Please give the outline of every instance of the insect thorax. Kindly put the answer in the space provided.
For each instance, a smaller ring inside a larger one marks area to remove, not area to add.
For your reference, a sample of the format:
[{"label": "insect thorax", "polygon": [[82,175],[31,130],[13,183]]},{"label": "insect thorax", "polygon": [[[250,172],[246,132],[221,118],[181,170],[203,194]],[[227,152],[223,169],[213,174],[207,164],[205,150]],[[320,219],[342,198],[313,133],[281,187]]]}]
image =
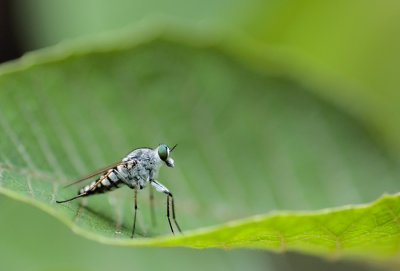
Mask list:
[{"label": "insect thorax", "polygon": [[141,148],[133,151],[126,156],[122,161],[132,161],[130,160],[136,161],[137,164],[128,171],[128,176],[126,176],[124,181],[128,186],[133,187],[137,183],[143,187],[147,184],[149,180],[157,177],[159,169],[162,163],[162,162],[158,155],[157,151],[149,148]]}]

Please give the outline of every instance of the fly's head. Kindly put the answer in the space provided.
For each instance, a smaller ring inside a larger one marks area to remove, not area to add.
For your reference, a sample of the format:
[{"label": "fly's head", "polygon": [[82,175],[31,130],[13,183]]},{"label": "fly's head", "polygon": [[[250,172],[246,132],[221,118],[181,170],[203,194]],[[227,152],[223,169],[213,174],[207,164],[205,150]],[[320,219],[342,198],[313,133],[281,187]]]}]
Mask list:
[{"label": "fly's head", "polygon": [[167,145],[163,144],[160,144],[157,149],[158,149],[158,154],[161,160],[165,162],[165,164],[169,167],[174,167],[174,161],[170,156],[169,158],[170,153],[174,150],[177,145],[176,145],[170,149]]}]

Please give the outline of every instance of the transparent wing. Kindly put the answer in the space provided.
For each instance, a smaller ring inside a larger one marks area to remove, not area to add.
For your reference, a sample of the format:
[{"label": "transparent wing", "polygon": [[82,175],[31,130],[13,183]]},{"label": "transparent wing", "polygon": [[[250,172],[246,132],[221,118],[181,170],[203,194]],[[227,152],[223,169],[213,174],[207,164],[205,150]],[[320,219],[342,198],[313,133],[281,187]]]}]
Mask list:
[{"label": "transparent wing", "polygon": [[121,162],[117,162],[100,169],[90,174],[75,181],[65,186],[65,188],[73,185],[88,179],[95,176],[99,175],[106,172],[107,171],[120,165],[124,165],[130,163],[132,163],[132,161],[125,161]]}]

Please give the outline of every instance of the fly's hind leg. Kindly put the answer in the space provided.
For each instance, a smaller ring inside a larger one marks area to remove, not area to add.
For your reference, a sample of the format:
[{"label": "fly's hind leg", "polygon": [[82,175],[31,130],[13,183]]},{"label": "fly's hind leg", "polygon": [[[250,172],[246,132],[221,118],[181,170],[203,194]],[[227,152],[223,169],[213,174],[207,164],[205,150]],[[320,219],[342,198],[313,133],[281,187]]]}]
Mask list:
[{"label": "fly's hind leg", "polygon": [[170,203],[170,199],[171,197],[172,213],[172,218],[177,229],[181,232],[181,230],[176,220],[175,212],[174,199],[172,193],[170,193],[168,189],[164,186],[155,180],[151,180],[151,185],[159,192],[165,193],[167,196],[167,216],[170,228],[172,233],[174,234],[174,231],[171,223],[170,214],[170,209],[169,207]]}]

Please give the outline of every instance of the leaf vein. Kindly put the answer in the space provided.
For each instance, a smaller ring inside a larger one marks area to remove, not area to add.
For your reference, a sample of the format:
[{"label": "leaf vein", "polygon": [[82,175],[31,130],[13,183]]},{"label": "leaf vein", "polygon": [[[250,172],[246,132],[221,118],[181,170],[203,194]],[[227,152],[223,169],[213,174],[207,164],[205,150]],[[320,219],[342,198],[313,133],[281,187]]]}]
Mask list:
[{"label": "leaf vein", "polygon": [[324,231],[330,236],[332,237],[334,242],[335,242],[336,246],[336,252],[338,253],[342,251],[342,244],[339,236],[333,232],[325,226],[321,224],[318,224],[318,227]]},{"label": "leaf vein", "polygon": [[81,216],[81,215],[83,211],[83,209],[85,206],[86,201],[84,199],[82,202],[81,200],[81,204],[80,202],[79,208],[73,220],[74,222],[75,224]]},{"label": "leaf vein", "polygon": [[0,164],[0,169],[2,169],[6,170],[20,174],[24,176],[29,176],[45,180],[55,182],[53,181],[66,182],[68,181],[65,179],[54,176],[52,174],[43,172],[38,170],[32,170],[24,168],[19,168],[14,166],[10,164],[4,165],[5,164]]},{"label": "leaf vein", "polygon": [[[388,204],[385,204],[386,208],[388,209],[390,214],[395,222],[399,230],[399,234],[400,232],[400,221],[398,216]],[[400,239],[399,239],[397,247],[397,252],[400,252]]]},{"label": "leaf vein", "polygon": [[4,169],[0,167],[0,186],[1,188],[3,177],[3,175]]},{"label": "leaf vein", "polygon": [[56,116],[59,116],[55,109],[51,107],[49,102],[48,102],[46,97],[39,90],[38,92],[36,92],[40,94],[40,99],[43,103],[43,111],[45,115],[51,124],[50,126],[54,129],[69,159],[74,167],[78,173],[83,173],[87,170],[82,160],[73,141],[65,128],[59,124],[64,123]]},{"label": "leaf vein", "polygon": [[30,168],[34,170],[36,169],[36,167],[32,161],[24,146],[21,142],[3,117],[1,113],[0,114],[0,123],[7,135],[15,146],[18,151],[21,155],[23,159],[28,166]]},{"label": "leaf vein", "polygon": [[57,190],[58,184],[59,183],[53,182],[52,183],[52,187],[51,198],[51,202],[55,202],[55,198]]},{"label": "leaf vein", "polygon": [[26,107],[21,103],[22,99],[17,98],[17,103],[24,116],[28,121],[31,129],[37,140],[39,144],[38,144],[42,152],[53,169],[60,177],[65,175],[63,172],[61,167],[49,145],[44,135],[40,130],[38,123],[36,119],[32,113],[27,111]]},{"label": "leaf vein", "polygon": [[27,188],[29,193],[33,198],[33,193],[31,181],[31,176],[27,175],[26,177],[25,175],[25,181],[26,179]]}]

